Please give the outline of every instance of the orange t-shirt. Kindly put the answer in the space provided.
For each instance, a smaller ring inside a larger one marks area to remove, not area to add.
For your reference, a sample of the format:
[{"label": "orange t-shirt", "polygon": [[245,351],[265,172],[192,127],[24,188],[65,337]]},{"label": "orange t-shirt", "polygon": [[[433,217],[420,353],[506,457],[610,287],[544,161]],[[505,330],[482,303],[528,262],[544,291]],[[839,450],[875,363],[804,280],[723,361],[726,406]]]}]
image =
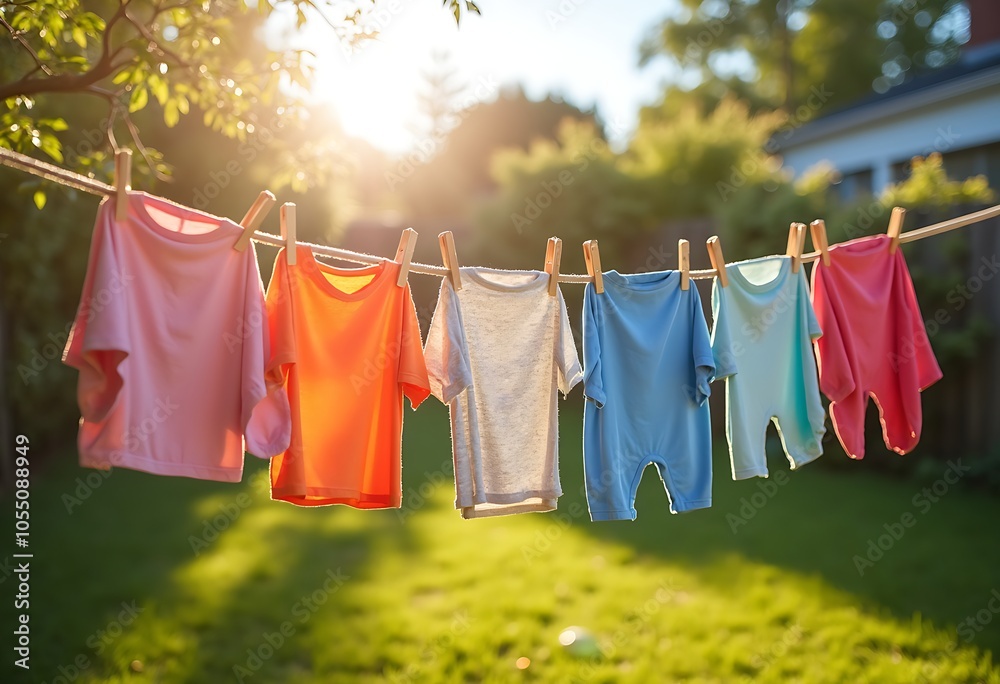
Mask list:
[{"label": "orange t-shirt", "polygon": [[292,434],[289,449],[271,460],[271,498],[305,506],[344,504],[357,508],[398,508],[401,504],[401,443],[404,393],[415,409],[430,393],[422,351],[419,327],[409,288],[396,285],[399,265],[390,261],[359,269],[340,269],[316,262],[309,247],[298,247],[296,265],[288,266],[284,250],[279,251],[266,298],[272,352],[267,368],[268,380],[282,383],[288,395],[292,417]]}]

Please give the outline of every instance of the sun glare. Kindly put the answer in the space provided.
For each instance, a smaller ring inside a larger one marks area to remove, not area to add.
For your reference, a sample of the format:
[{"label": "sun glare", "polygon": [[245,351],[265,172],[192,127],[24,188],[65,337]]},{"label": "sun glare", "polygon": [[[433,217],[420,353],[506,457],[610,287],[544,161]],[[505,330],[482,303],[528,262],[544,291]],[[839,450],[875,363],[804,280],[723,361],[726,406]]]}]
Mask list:
[{"label": "sun glare", "polygon": [[330,107],[331,111],[349,135],[360,137],[380,148],[397,151],[407,148],[412,140],[415,128],[419,125],[419,113],[416,108],[415,94],[420,82],[419,70],[405,66],[401,66],[384,46],[371,42],[352,58],[349,69],[327,66],[318,68],[315,86],[313,93],[319,103]]},{"label": "sun glare", "polygon": [[375,19],[379,35],[353,48],[329,38],[327,34],[312,41],[317,59],[313,95],[320,106],[326,106],[348,134],[359,137],[384,150],[398,152],[408,149],[420,133],[421,119],[418,103],[418,94],[424,82],[423,72],[429,67],[431,51],[442,42],[429,39],[427,35],[437,33],[424,14],[399,10],[399,16],[391,15]]},{"label": "sun glare", "polygon": [[634,124],[639,105],[656,99],[667,62],[635,70],[634,61],[641,34],[636,27],[651,25],[664,11],[655,3],[636,3],[614,8],[624,21],[609,25],[604,18],[607,10],[593,3],[562,2],[558,22],[552,18],[552,10],[529,0],[512,0],[490,4],[488,17],[466,17],[459,28],[440,2],[375,2],[364,25],[379,34],[350,51],[323,21],[311,21],[302,29],[288,29],[296,44],[316,54],[313,93],[316,103],[337,120],[346,132],[393,154],[411,149],[424,133],[418,95],[425,89],[425,73],[435,70],[433,54],[444,54],[455,71],[455,81],[469,88],[465,96],[476,100],[491,99],[500,87],[517,84],[536,100],[554,93],[584,108],[598,103],[606,120],[615,124],[608,133],[620,143]]}]

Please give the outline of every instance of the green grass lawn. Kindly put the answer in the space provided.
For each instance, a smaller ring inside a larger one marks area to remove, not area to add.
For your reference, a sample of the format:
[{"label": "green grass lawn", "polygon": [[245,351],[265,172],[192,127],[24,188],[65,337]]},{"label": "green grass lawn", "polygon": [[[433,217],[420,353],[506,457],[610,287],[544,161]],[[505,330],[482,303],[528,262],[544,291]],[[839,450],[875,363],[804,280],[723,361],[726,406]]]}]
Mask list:
[{"label": "green grass lawn", "polygon": [[[1000,557],[996,529],[1000,503],[953,486],[932,505],[918,498],[922,484],[866,475],[864,462],[844,473],[812,465],[790,474],[777,452],[772,457],[771,494],[764,494],[761,480],[732,482],[724,449],[717,454],[713,509],[671,516],[656,472],[648,470],[639,493],[637,522],[590,523],[583,495],[578,399],[562,405],[562,497],[559,512],[464,522],[454,508],[446,409],[432,402],[406,418],[403,511],[360,512],[344,508],[301,509],[266,498],[266,464],[250,458],[243,484],[228,485],[116,470],[68,515],[63,500],[87,474],[71,455],[32,482],[32,675],[2,681],[84,682],[674,682],[1000,682],[992,654],[1000,645],[1000,617],[988,609],[993,591],[1000,588]],[[908,512],[913,523],[861,576],[853,558]],[[581,639],[571,652],[560,644],[559,635],[568,626],[583,626],[597,644]],[[753,517],[741,516],[741,498],[756,502]],[[13,620],[5,597],[1,614],[5,632]]]}]

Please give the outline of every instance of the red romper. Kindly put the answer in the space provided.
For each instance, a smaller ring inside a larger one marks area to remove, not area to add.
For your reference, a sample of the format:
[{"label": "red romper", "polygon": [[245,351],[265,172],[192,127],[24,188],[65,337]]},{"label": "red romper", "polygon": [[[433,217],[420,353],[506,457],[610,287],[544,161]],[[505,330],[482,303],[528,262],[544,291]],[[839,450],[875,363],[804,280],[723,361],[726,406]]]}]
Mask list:
[{"label": "red romper", "polygon": [[890,256],[888,235],[878,235],[835,245],[829,249],[830,266],[817,261],[812,273],[812,294],[815,313],[824,334],[815,343],[821,391],[831,400],[830,413],[837,436],[846,453],[854,460],[864,457],[864,426],[868,397],[872,396],[878,405],[886,446],[901,455],[911,451],[919,441],[922,422],[920,392],[941,378],[942,374],[929,343],[902,250]]}]

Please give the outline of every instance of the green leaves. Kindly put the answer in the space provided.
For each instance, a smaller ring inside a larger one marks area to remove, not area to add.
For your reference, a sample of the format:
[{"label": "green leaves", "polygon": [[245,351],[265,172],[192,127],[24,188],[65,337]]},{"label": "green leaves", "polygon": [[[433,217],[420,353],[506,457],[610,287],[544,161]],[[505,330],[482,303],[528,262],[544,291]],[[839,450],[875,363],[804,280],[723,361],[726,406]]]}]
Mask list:
[{"label": "green leaves", "polygon": [[169,88],[166,80],[155,74],[150,74],[146,80],[146,84],[149,89],[161,106],[166,104],[169,95]]},{"label": "green leaves", "polygon": [[964,180],[952,180],[947,176],[941,153],[933,153],[926,158],[916,157],[911,160],[911,173],[905,181],[889,186],[882,194],[879,199],[884,206],[902,206],[908,209],[946,208],[954,205],[971,204],[983,204],[993,201],[997,195],[989,186],[987,178],[981,175],[970,177]]},{"label": "green leaves", "polygon": [[133,89],[128,108],[129,112],[135,112],[144,108],[148,101],[148,89],[143,86],[138,86]]},{"label": "green leaves", "polygon": [[170,128],[174,127],[179,122],[179,108],[176,100],[169,100],[164,103],[164,123]]},{"label": "green leaves", "polygon": [[33,194],[33,199],[34,203],[38,210],[43,209],[46,203],[47,198],[44,190],[38,189]]},{"label": "green leaves", "polygon": [[41,127],[46,127],[53,131],[64,131],[68,129],[68,125],[63,119],[59,118],[54,119],[50,118],[43,118],[38,120],[38,125]]},{"label": "green leaves", "polygon": [[0,145],[24,153],[31,154],[39,150],[56,162],[63,163],[62,145],[55,133],[69,129],[67,124],[62,118],[44,118],[34,119],[28,106],[31,101],[18,98],[12,98],[4,103],[0,111]]},{"label": "green leaves", "polygon": [[71,35],[74,42],[82,48],[87,48],[87,33],[81,26],[74,26],[71,31]]},{"label": "green leaves", "polygon": [[61,163],[64,161],[61,143],[55,135],[51,133],[43,131],[37,131],[38,135],[33,138],[33,143],[46,154],[56,162]]},{"label": "green leaves", "polygon": [[112,78],[112,83],[117,85],[125,83],[131,80],[135,72],[135,68],[123,68]]},{"label": "green leaves", "polygon": [[455,19],[456,25],[460,24],[462,14],[464,5],[465,11],[479,15],[481,14],[480,8],[472,0],[453,0],[443,0],[442,5],[445,9],[450,9]]}]

